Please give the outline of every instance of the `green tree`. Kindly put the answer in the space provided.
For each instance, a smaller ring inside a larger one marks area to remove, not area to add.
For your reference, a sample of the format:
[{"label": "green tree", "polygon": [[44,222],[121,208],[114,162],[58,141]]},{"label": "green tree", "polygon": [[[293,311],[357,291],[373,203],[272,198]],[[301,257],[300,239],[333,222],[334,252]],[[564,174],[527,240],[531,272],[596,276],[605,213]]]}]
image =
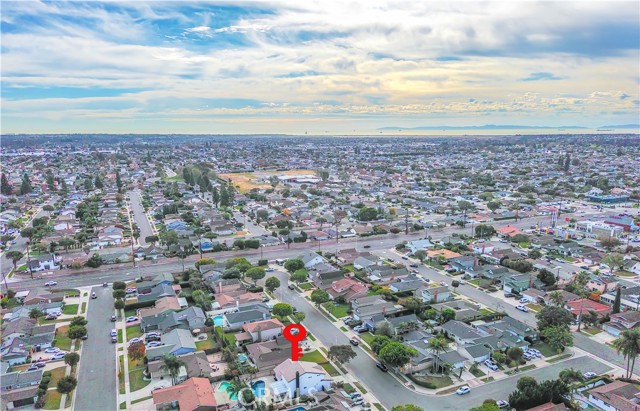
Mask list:
[{"label": "green tree", "polygon": [[370,343],[369,344],[372,350],[375,354],[379,354],[380,350],[390,342],[393,341],[388,336],[384,335],[377,335],[372,338]]},{"label": "green tree", "polygon": [[276,277],[275,276],[271,276],[265,281],[265,285],[268,291],[272,293],[278,288],[281,286],[280,280]]},{"label": "green tree", "polygon": [[330,299],[329,295],[326,291],[318,289],[315,289],[311,294],[311,301],[315,303],[317,305],[319,305],[326,302]]},{"label": "green tree", "polygon": [[9,182],[7,177],[5,173],[1,173],[0,182],[0,194],[7,196],[11,195],[13,191],[13,188]]},{"label": "green tree", "polygon": [[382,348],[379,353],[380,359],[385,363],[393,367],[402,367],[409,363],[410,359],[418,355],[418,351],[413,348],[406,346],[399,342],[391,341]]},{"label": "green tree", "polygon": [[32,308],[29,312],[29,318],[33,319],[37,319],[40,317],[44,316],[44,312],[38,308]]},{"label": "green tree", "polygon": [[294,314],[293,315],[294,322],[299,324],[304,320],[306,316],[303,312],[299,311]]},{"label": "green tree", "polygon": [[427,256],[426,252],[423,250],[418,250],[414,253],[414,257],[418,259],[422,264],[427,257]]},{"label": "green tree", "polygon": [[554,291],[549,294],[549,301],[554,305],[559,307],[563,307],[565,302],[565,300],[562,294],[558,291]]},{"label": "green tree", "polygon": [[156,235],[152,235],[150,236],[146,236],[145,238],[145,242],[154,245],[159,241],[159,237]]},{"label": "green tree", "polygon": [[368,207],[363,207],[365,208],[361,208],[358,212],[357,217],[359,221],[371,221],[377,219],[378,215],[378,210],[374,208]]},{"label": "green tree", "polygon": [[159,236],[160,240],[164,245],[168,246],[173,245],[178,243],[179,239],[177,232],[174,230],[163,231]]},{"label": "green tree", "polygon": [[328,354],[328,358],[333,361],[339,364],[344,364],[348,363],[351,359],[355,358],[357,355],[350,345],[334,345],[329,348]]},{"label": "green tree", "polygon": [[84,264],[88,267],[95,268],[100,267],[103,263],[103,261],[99,254],[95,253],[87,260],[88,261]]},{"label": "green tree", "polygon": [[128,355],[132,360],[136,361],[141,359],[144,358],[146,352],[146,348],[144,344],[142,342],[134,344],[130,344],[127,348]]},{"label": "green tree", "polygon": [[105,186],[104,185],[99,175],[96,175],[94,182],[94,186],[99,189],[101,189]]},{"label": "green tree", "polygon": [[123,290],[126,289],[126,283],[122,281],[115,281],[114,283],[113,281],[112,288],[115,290],[119,289]]},{"label": "green tree", "polygon": [[434,370],[438,367],[438,361],[437,359],[439,355],[444,352],[448,349],[448,343],[446,339],[441,335],[439,335],[429,340],[428,347],[435,357],[433,362]]},{"label": "green tree", "polygon": [[304,269],[299,269],[294,272],[290,277],[291,281],[293,281],[297,284],[304,282],[306,282],[308,278],[308,272]]},{"label": "green tree", "polygon": [[60,246],[64,247],[66,253],[68,253],[68,248],[76,244],[76,242],[74,239],[65,237],[61,239],[60,239],[58,243]]},{"label": "green tree", "polygon": [[626,378],[632,378],[636,360],[640,354],[640,331],[639,327],[634,329],[626,330],[621,333],[619,338],[613,341],[613,345],[619,355],[621,353],[627,362],[626,371]]},{"label": "green tree", "polygon": [[623,255],[618,253],[612,253],[608,255],[603,259],[603,263],[604,263],[609,266],[612,271],[616,269],[617,268],[622,269],[624,266],[625,261]]},{"label": "green tree", "polygon": [[265,277],[266,273],[263,267],[252,267],[246,271],[245,275],[251,279],[254,283],[254,285],[256,285],[258,280],[259,280]]},{"label": "green tree", "polygon": [[481,406],[471,408],[470,411],[499,411],[501,410],[498,406],[495,400],[485,400]]},{"label": "green tree", "polygon": [[480,224],[475,227],[475,233],[476,237],[481,238],[489,238],[495,234],[496,232],[494,227],[490,225],[484,224]]},{"label": "green tree", "polygon": [[17,264],[24,256],[23,252],[13,250],[15,251],[9,251],[5,253],[6,258],[12,261],[14,269],[14,272],[17,268]]},{"label": "green tree", "polygon": [[564,351],[565,347],[573,345],[573,336],[569,330],[567,326],[559,325],[555,325],[557,326],[552,326],[542,329],[541,334],[547,344],[549,344],[556,352],[560,352]]},{"label": "green tree", "polygon": [[521,348],[517,347],[510,347],[507,352],[507,356],[508,358],[516,363],[516,371],[517,371],[519,367],[519,363],[524,354]]},{"label": "green tree", "polygon": [[66,364],[72,367],[72,369],[74,368],[79,361],[80,357],[78,353],[74,352],[70,352],[70,353],[65,354],[64,359],[65,364]]},{"label": "green tree", "polygon": [[126,291],[122,289],[115,289],[114,291],[113,289],[112,295],[114,299],[124,299],[126,295]]},{"label": "green tree", "polygon": [[22,179],[20,190],[20,195],[25,195],[31,193],[33,190],[33,188],[30,181],[28,176],[27,173],[24,173]]},{"label": "green tree", "polygon": [[197,260],[194,265],[196,269],[203,265],[209,265],[216,264],[216,260],[209,258],[204,258]]},{"label": "green tree", "polygon": [[172,385],[175,385],[177,377],[179,376],[181,367],[185,366],[184,361],[179,358],[169,354],[162,355],[162,359],[163,365],[162,363],[161,369],[169,373],[172,381]]},{"label": "green tree", "polygon": [[493,212],[494,212],[502,206],[500,205],[502,205],[500,201],[490,201],[487,203],[487,207]]},{"label": "green tree", "polygon": [[571,369],[567,369],[563,370],[559,373],[559,379],[562,381],[567,384],[571,384],[575,382],[580,382],[584,380],[583,374],[579,371],[572,368]]},{"label": "green tree", "polygon": [[601,246],[607,250],[607,252],[610,252],[621,244],[621,243],[617,238],[610,236],[601,236],[597,238]]},{"label": "green tree", "polygon": [[376,335],[381,335],[386,336],[392,338],[395,334],[395,329],[394,327],[389,321],[385,320],[376,325],[375,332]]},{"label": "green tree", "polygon": [[555,284],[556,283],[556,279],[553,273],[543,268],[539,272],[537,276],[538,279],[543,282],[546,286],[550,286]]},{"label": "green tree", "polygon": [[620,312],[621,306],[621,287],[617,287],[614,302],[612,308],[612,314],[615,314]]},{"label": "green tree", "polygon": [[407,309],[411,310],[414,314],[419,311],[424,307],[424,303],[422,299],[412,296],[413,297],[409,297],[405,300],[404,301],[404,305]]},{"label": "green tree", "polygon": [[74,390],[77,385],[77,379],[72,376],[67,376],[62,378],[58,381],[56,389],[59,393],[64,394],[68,394],[72,391]]},{"label": "green tree", "polygon": [[74,317],[73,317],[70,323],[70,326],[85,326],[89,323],[88,322],[84,317],[80,316],[76,316]]},{"label": "green tree", "polygon": [[563,326],[568,327],[573,321],[573,316],[568,311],[561,307],[555,306],[545,306],[536,314],[537,324],[537,328],[541,331],[549,327],[556,326]]},{"label": "green tree", "polygon": [[272,314],[277,316],[281,318],[284,318],[289,316],[293,314],[293,308],[291,305],[284,303],[278,303],[274,305],[272,310]]},{"label": "green tree", "polygon": [[304,268],[304,263],[302,260],[298,259],[291,259],[286,262],[285,261],[284,267],[288,272],[292,273],[296,271]]},{"label": "green tree", "polygon": [[533,249],[528,252],[528,257],[532,259],[537,259],[541,257],[542,255],[542,254],[539,250]]},{"label": "green tree", "polygon": [[211,295],[207,292],[206,292],[201,289],[193,291],[191,296],[195,304],[203,310],[206,311],[210,309],[212,301]]},{"label": "green tree", "polygon": [[441,315],[441,324],[445,324],[449,321],[454,320],[456,314],[454,310],[449,308],[446,308],[442,310]]},{"label": "green tree", "polygon": [[75,326],[70,326],[68,330],[67,335],[70,339],[78,339],[83,337],[87,334],[87,330],[86,326],[82,325],[73,325]]},{"label": "green tree", "polygon": [[120,310],[124,308],[125,306],[125,302],[123,300],[119,299],[114,302],[114,307],[116,310]]}]

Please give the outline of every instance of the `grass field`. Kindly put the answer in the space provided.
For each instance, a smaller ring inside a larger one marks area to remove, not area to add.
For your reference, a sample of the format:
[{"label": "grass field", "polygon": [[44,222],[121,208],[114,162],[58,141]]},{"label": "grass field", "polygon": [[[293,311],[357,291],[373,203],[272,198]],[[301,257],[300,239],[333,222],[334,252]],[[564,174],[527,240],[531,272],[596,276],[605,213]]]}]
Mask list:
[{"label": "grass field", "polygon": [[63,307],[62,312],[63,314],[70,315],[76,315],[78,312],[78,304],[67,304]]},{"label": "grass field", "polygon": [[254,188],[269,188],[272,186],[267,183],[262,184],[258,183],[263,180],[267,180],[269,176],[280,175],[311,174],[315,175],[315,172],[311,170],[295,170],[279,171],[273,170],[271,171],[261,171],[250,173],[229,173],[219,174],[220,178],[226,181],[230,179],[235,187],[242,193],[249,191]]},{"label": "grass field", "polygon": [[543,356],[548,357],[550,357],[558,354],[552,347],[545,343],[540,341],[537,341],[533,346],[533,348],[535,348],[539,350]]},{"label": "grass field", "polygon": [[85,314],[86,310],[87,303],[86,302],[82,302],[81,309],[81,314]]},{"label": "grass field", "polygon": [[311,283],[304,283],[297,286],[302,290],[307,290],[313,288],[313,284]]},{"label": "grass field", "polygon": [[582,331],[588,334],[592,335],[596,335],[602,332],[602,330],[595,328],[590,328],[588,329],[583,329]]},{"label": "grass field", "polygon": [[126,331],[127,341],[131,340],[133,338],[139,337],[143,334],[139,326],[135,325],[136,326],[131,326],[126,328]]},{"label": "grass field", "polygon": [[49,384],[49,387],[56,387],[59,380],[63,378],[65,374],[66,366],[62,366],[51,370],[51,380]]},{"label": "grass field", "polygon": [[331,302],[323,303],[323,307],[329,311],[334,317],[339,318],[346,317],[347,315],[347,310],[349,309],[349,305],[345,304],[339,304]]},{"label": "grass field", "polygon": [[370,345],[371,343],[371,342],[375,336],[373,334],[369,333],[364,333],[358,336],[368,344],[366,345]]},{"label": "grass field", "polygon": [[216,347],[216,344],[213,339],[211,335],[208,335],[208,338],[205,340],[198,341],[195,343],[197,351],[203,351],[207,349],[212,349]]},{"label": "grass field", "polygon": [[317,350],[310,352],[305,354],[300,360],[307,362],[314,362],[322,366],[331,376],[335,376],[340,375],[333,365],[329,363],[322,353]]},{"label": "grass field", "polygon": [[55,334],[55,342],[56,340],[55,346],[65,351],[69,351],[71,347],[71,339],[67,335],[68,330],[69,326],[63,326],[56,329]]},{"label": "grass field", "polygon": [[56,410],[60,409],[61,395],[57,390],[53,389],[54,390],[48,390],[45,399],[45,403],[43,409],[50,410]]},{"label": "grass field", "polygon": [[148,385],[152,381],[143,379],[144,366],[129,372],[129,376],[130,392],[134,392],[143,388]]}]

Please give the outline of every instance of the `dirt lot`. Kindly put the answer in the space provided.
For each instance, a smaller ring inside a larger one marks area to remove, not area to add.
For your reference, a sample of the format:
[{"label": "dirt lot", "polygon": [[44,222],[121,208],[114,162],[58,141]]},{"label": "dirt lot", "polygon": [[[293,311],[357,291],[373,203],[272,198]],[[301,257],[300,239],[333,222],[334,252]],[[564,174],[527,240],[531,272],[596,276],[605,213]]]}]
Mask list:
[{"label": "dirt lot", "polygon": [[255,188],[269,188],[271,184],[260,184],[259,182],[263,181],[269,177],[275,175],[284,175],[307,174],[315,175],[316,173],[312,170],[300,169],[302,170],[272,171],[260,171],[252,173],[230,173],[220,174],[219,177],[225,180],[231,179],[234,185],[239,191],[243,193]]}]

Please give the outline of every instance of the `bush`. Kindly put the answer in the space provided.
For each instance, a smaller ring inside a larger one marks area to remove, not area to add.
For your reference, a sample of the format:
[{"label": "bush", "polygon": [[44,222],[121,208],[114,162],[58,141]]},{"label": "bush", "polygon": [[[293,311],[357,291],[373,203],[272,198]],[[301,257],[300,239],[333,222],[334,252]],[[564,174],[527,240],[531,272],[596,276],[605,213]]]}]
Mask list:
[{"label": "bush", "polygon": [[257,293],[263,292],[263,287],[261,286],[255,285],[251,285],[247,290],[248,292]]},{"label": "bush", "polygon": [[264,266],[268,265],[268,260],[264,259],[258,261],[258,266]]},{"label": "bush", "polygon": [[138,302],[125,305],[125,310],[131,310],[143,308],[146,308],[154,305],[155,301],[148,301],[146,302]]},{"label": "bush", "polygon": [[422,387],[431,389],[435,389],[438,387],[432,383],[421,381],[417,379],[411,374],[406,374],[407,377],[414,383]]}]

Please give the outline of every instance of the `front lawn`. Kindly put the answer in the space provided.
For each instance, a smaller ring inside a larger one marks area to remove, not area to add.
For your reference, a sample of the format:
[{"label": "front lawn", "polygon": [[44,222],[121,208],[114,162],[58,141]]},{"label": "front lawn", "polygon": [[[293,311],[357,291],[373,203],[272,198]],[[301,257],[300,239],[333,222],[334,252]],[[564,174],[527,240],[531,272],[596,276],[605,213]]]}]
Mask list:
[{"label": "front lawn", "polygon": [[366,333],[359,335],[359,338],[363,340],[370,346],[371,344],[371,342],[375,336],[369,332],[367,333]]},{"label": "front lawn", "polygon": [[55,334],[55,343],[54,345],[62,350],[66,351],[70,351],[71,345],[71,339],[67,335],[68,330],[69,326],[63,326],[56,329]]},{"label": "front lawn", "polygon": [[63,366],[50,370],[51,374],[51,379],[49,385],[49,387],[56,387],[59,380],[63,378],[65,376],[66,366]]},{"label": "front lawn", "polygon": [[496,313],[492,310],[487,308],[482,308],[478,311],[482,314],[488,315]]},{"label": "front lawn", "polygon": [[327,361],[327,360],[320,351],[316,350],[313,350],[315,351],[305,353],[301,359],[301,361],[309,362],[322,363]]},{"label": "front lawn", "polygon": [[614,275],[622,277],[634,277],[637,275],[627,271],[621,271],[623,270],[614,272]]},{"label": "front lawn", "polygon": [[591,335],[596,335],[602,332],[602,330],[595,328],[591,328],[587,329],[583,329],[582,331]]},{"label": "front lawn", "polygon": [[313,284],[311,283],[302,283],[297,286],[302,290],[306,290],[305,291],[310,289],[313,288]]},{"label": "front lawn", "polygon": [[127,341],[130,341],[132,338],[141,337],[143,333],[138,325],[134,325],[136,326],[131,326],[126,328],[126,331]]},{"label": "front lawn", "polygon": [[78,312],[78,304],[65,304],[62,310],[62,313],[66,315],[76,315]]},{"label": "front lawn", "polygon": [[60,394],[57,390],[53,389],[54,390],[48,390],[46,394],[44,407],[43,408],[47,410],[58,410],[60,407],[61,398],[62,394]]},{"label": "front lawn", "polygon": [[533,343],[533,348],[537,349],[540,351],[542,355],[546,357],[550,357],[558,354],[551,346],[541,341],[537,341],[534,345]]},{"label": "front lawn", "polygon": [[453,381],[447,376],[421,376],[413,374],[414,375],[407,375],[409,378],[411,380],[418,385],[421,386],[432,389],[437,389],[441,388],[446,387],[453,384]]},{"label": "front lawn", "polygon": [[472,374],[476,377],[482,377],[486,375],[483,371],[478,368],[477,369],[471,370],[470,369],[471,374]]},{"label": "front lawn", "polygon": [[348,315],[347,311],[350,307],[346,304],[340,304],[331,302],[323,303],[323,307],[333,315],[334,317],[339,318],[345,317]]},{"label": "front lawn", "polygon": [[151,380],[145,380],[143,377],[144,367],[142,367],[129,372],[129,376],[130,392],[134,392],[143,388],[149,384]]},{"label": "front lawn", "polygon": [[530,310],[534,312],[538,312],[543,308],[541,305],[537,304],[529,303],[530,304],[526,304],[526,305]]}]

